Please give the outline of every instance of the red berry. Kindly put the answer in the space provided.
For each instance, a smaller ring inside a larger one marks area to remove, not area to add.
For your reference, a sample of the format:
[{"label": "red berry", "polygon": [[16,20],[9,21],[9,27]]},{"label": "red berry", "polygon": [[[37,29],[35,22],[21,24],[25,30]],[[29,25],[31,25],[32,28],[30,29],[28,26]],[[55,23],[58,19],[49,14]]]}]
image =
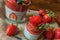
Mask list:
[{"label": "red berry", "polygon": [[46,13],[43,17],[43,22],[50,22],[51,21],[51,17],[47,14]]},{"label": "red berry", "polygon": [[38,16],[34,15],[36,16],[32,16],[29,18],[29,22],[34,25],[38,25],[41,21],[42,20],[41,16]]},{"label": "red berry", "polygon": [[60,39],[60,28],[56,28],[55,31],[55,37],[56,39]]},{"label": "red berry", "polygon": [[6,33],[8,36],[12,36],[17,34],[18,32],[18,28],[14,25],[12,24],[7,26],[9,27],[7,28]]},{"label": "red berry", "polygon": [[43,10],[39,10],[39,15],[44,16],[46,13],[46,11],[42,9]]},{"label": "red berry", "polygon": [[45,35],[47,39],[52,39],[53,37],[53,28],[51,26],[50,29],[49,27],[47,31],[45,31]]}]

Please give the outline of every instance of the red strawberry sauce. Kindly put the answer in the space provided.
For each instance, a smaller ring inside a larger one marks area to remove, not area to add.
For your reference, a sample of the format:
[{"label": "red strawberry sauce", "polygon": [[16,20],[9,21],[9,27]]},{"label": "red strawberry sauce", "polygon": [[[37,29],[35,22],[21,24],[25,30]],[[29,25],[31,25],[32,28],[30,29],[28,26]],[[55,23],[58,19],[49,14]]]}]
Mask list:
[{"label": "red strawberry sauce", "polygon": [[27,27],[27,29],[31,34],[38,35],[40,34],[42,30],[36,30],[36,26],[35,26],[30,23],[28,23],[26,29]]}]

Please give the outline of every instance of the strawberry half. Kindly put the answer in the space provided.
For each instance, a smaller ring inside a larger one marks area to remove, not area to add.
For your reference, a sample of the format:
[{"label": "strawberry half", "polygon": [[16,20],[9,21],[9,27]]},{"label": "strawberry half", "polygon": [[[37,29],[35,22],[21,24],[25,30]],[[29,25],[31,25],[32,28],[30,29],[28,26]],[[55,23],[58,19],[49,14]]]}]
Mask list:
[{"label": "strawberry half", "polygon": [[39,16],[33,15],[35,16],[31,16],[29,19],[29,22],[34,25],[38,25],[40,22],[41,24],[42,18],[43,17]]},{"label": "strawberry half", "polygon": [[9,25],[8,26],[6,32],[7,35],[10,36],[16,35],[18,33],[18,29],[15,25],[11,24]]}]

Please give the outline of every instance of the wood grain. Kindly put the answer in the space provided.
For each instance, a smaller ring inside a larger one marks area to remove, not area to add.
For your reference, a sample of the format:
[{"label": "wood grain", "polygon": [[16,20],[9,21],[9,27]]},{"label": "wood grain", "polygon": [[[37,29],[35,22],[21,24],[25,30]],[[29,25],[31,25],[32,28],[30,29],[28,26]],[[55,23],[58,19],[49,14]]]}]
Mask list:
[{"label": "wood grain", "polygon": [[46,0],[48,1],[40,0],[35,1],[37,0],[31,0],[31,4],[29,8],[31,9],[38,10],[41,8],[46,9],[50,9],[58,11],[60,11],[60,8],[59,10],[60,6],[60,0]]}]

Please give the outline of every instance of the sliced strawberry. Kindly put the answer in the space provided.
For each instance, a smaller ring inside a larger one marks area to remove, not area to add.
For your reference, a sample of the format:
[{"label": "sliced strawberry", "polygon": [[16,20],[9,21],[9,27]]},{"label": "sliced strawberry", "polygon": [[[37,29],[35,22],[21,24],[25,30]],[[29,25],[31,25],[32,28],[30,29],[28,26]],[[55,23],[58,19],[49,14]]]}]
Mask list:
[{"label": "sliced strawberry", "polygon": [[6,33],[8,36],[12,36],[17,34],[18,32],[18,28],[14,25],[12,24],[7,26],[9,27],[7,28]]},{"label": "sliced strawberry", "polygon": [[32,16],[29,18],[29,22],[34,25],[38,25],[41,21],[42,20],[41,16],[38,16],[34,15],[36,16]]},{"label": "sliced strawberry", "polygon": [[60,28],[56,28],[55,31],[55,37],[56,39],[60,39]]}]

